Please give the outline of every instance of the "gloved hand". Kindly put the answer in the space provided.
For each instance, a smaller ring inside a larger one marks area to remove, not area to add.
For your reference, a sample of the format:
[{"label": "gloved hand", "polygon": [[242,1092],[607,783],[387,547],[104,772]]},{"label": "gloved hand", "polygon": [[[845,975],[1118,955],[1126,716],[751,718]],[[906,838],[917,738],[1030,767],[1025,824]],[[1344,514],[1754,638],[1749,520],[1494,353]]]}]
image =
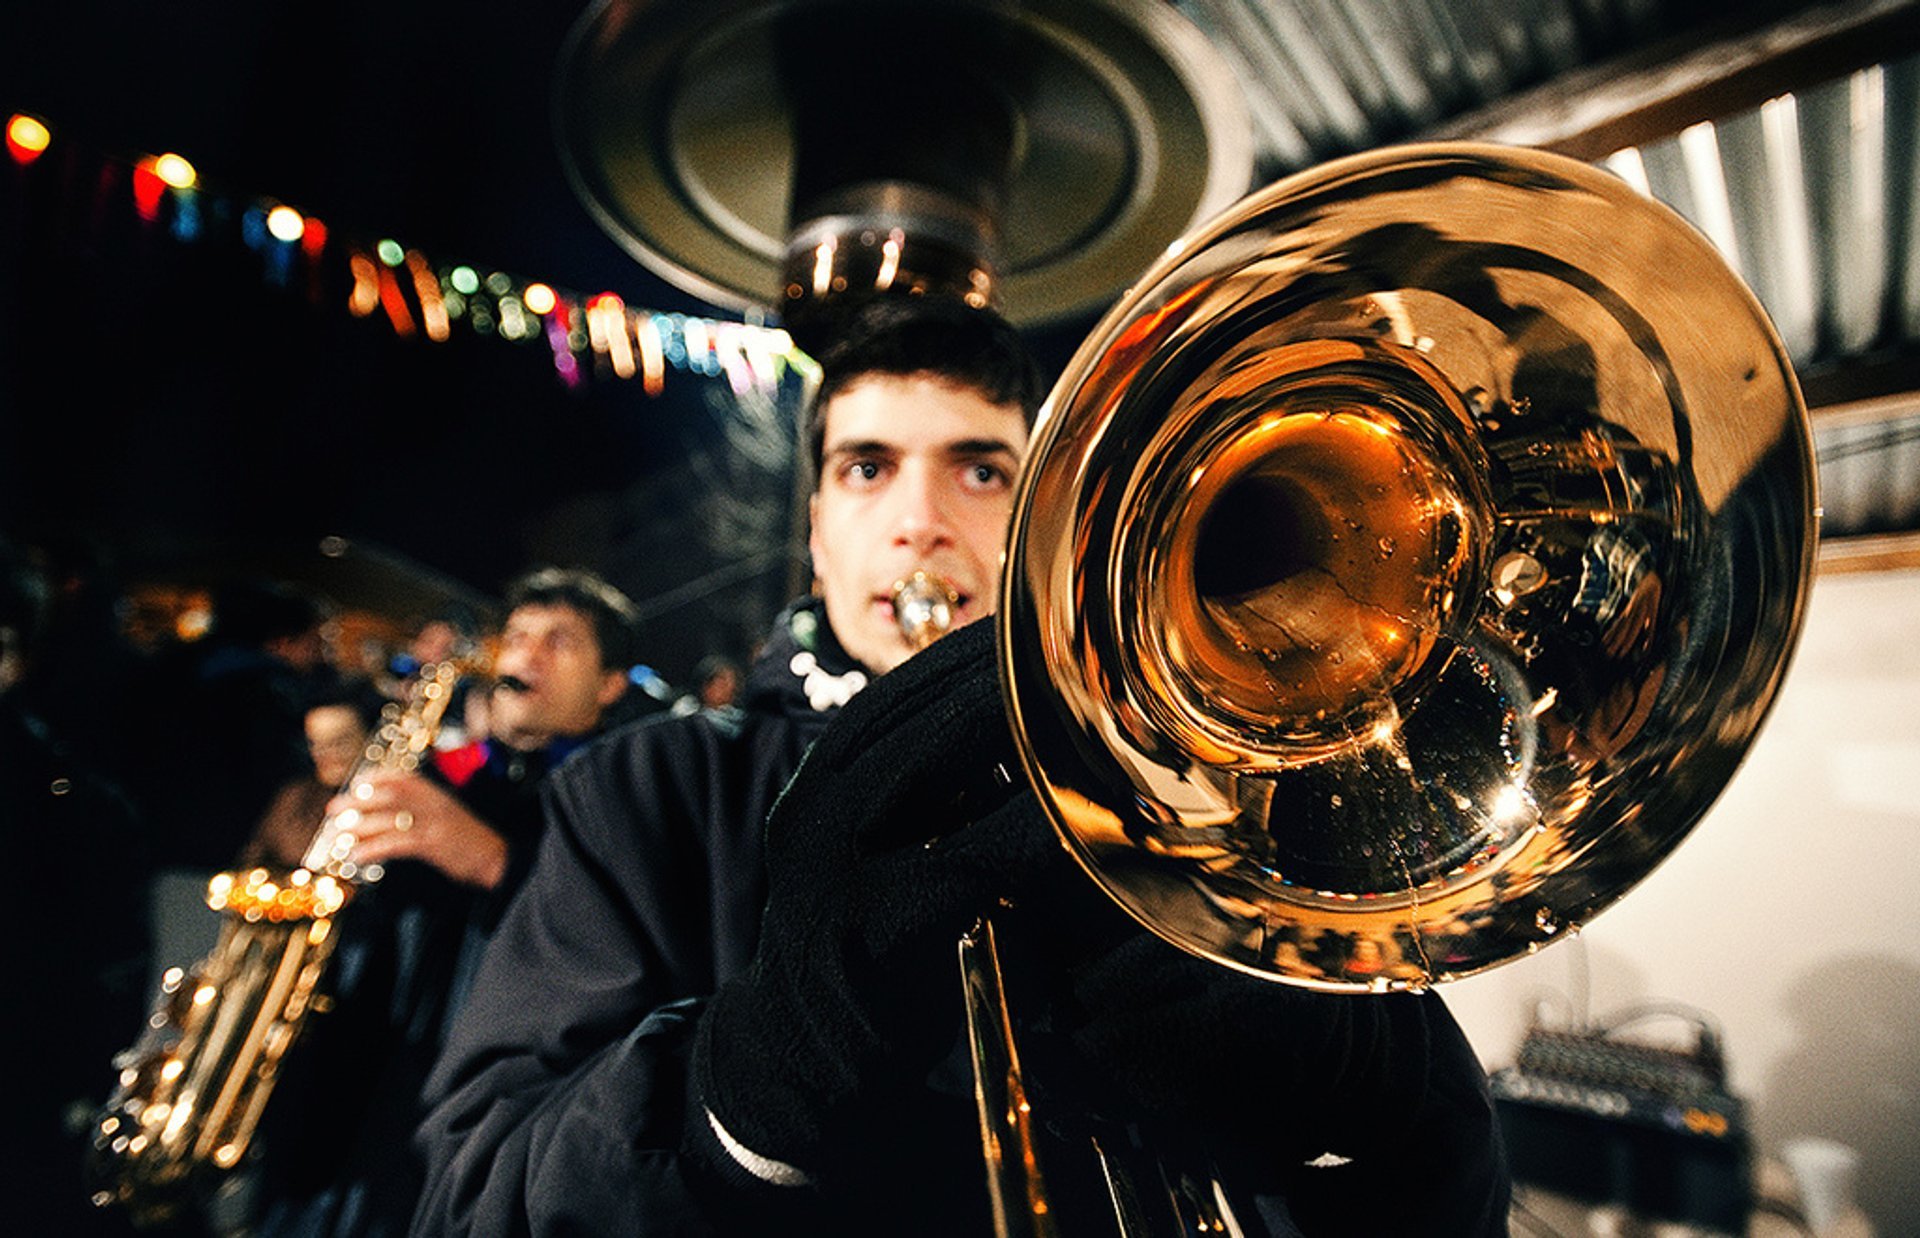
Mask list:
[{"label": "gloved hand", "polygon": [[1060,1029],[1084,1063],[1083,1086],[1116,1102],[1108,1116],[1157,1124],[1205,1146],[1234,1182],[1285,1196],[1304,1231],[1467,1235],[1504,1232],[1507,1180],[1482,1066],[1439,997],[1433,994],[1330,994],[1264,980],[1203,960],[1143,932],[1075,966],[1067,977]]},{"label": "gloved hand", "polygon": [[696,1037],[693,1065],[695,1097],[748,1150],[815,1175],[832,1174],[860,1139],[884,1138],[885,1120],[915,1121],[897,1102],[923,1086],[927,1072],[954,1042],[963,1017],[956,961],[956,941],[975,921],[1056,858],[1059,848],[1029,791],[1013,793],[992,774],[998,764],[1020,777],[994,670],[990,623],[983,620],[944,638],[863,690],[824,731],[772,811],[767,827],[768,900],[756,959],[748,972],[715,995]]},{"label": "gloved hand", "polygon": [[[1370,1110],[1380,1094],[1423,1087],[1427,1063],[1424,1033],[1395,1044],[1391,1032],[1402,998],[1378,996],[1347,997],[1315,992],[1250,976],[1194,956],[1142,931],[1079,965],[1067,980],[1076,1012],[1062,1019],[1076,1050],[1106,1076],[1116,1095],[1139,1116],[1241,1136],[1272,1128],[1274,1114],[1304,1107],[1318,1111],[1324,1097],[1345,1096],[1348,1108]],[[1378,1123],[1377,1109],[1365,1121]]]}]

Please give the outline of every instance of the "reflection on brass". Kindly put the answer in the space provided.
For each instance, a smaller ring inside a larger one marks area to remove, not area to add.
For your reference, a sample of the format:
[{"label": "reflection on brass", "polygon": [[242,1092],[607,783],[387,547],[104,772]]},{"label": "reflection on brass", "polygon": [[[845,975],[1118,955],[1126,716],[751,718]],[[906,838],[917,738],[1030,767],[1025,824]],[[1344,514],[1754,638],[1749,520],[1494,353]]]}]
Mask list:
[{"label": "reflection on brass", "polygon": [[1127,911],[1175,944],[1224,964],[1291,983],[1350,992],[1418,988],[1519,958],[1574,931],[1644,877],[1700,820],[1746,751],[1779,686],[1802,620],[1816,530],[1810,436],[1794,376],[1757,302],[1705,240],[1671,212],[1589,165],[1525,150],[1441,143],[1377,151],[1323,165],[1249,197],[1168,250],[1086,340],[1048,400],[1019,489],[1000,606],[1001,666],[1027,772],[1074,858]]},{"label": "reflection on brass", "polygon": [[958,942],[969,1051],[973,1065],[976,1104],[986,1164],[990,1210],[995,1222],[995,1238],[1055,1238],[1058,1232],[1044,1184],[1033,1127],[1035,1117],[1029,1101],[1005,996],[992,923],[984,920]]},{"label": "reflection on brass", "polygon": [[959,593],[951,583],[941,576],[917,569],[906,578],[895,583],[891,598],[895,620],[908,646],[917,653],[948,632],[952,626],[955,608],[959,602]]},{"label": "reflection on brass", "polygon": [[[214,950],[190,970],[170,969],[140,1040],[116,1057],[117,1085],[95,1122],[87,1168],[95,1204],[123,1206],[138,1226],[165,1224],[187,1212],[244,1163],[287,1054],[297,1045],[308,1015],[330,1007],[323,986],[335,942],[334,923],[360,884],[379,879],[379,866],[358,867],[349,859],[358,812],[346,810],[322,822],[298,869],[260,869],[218,874],[209,883],[207,902],[222,918]],[[473,668],[451,661],[426,666],[410,684],[406,704],[391,706],[346,785],[357,786],[374,770],[414,770],[431,742],[460,675]]]}]

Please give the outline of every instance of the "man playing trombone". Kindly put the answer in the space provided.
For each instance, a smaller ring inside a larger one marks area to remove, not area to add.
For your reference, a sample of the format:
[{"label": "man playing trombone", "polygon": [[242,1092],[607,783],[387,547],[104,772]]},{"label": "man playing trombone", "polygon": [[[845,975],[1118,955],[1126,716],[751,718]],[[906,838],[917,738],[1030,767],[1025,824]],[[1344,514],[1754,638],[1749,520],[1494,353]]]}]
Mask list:
[{"label": "man playing trombone", "polygon": [[[1022,1054],[1032,1068],[1036,1153],[1051,1169],[1039,1234],[1084,1218],[1112,1233],[1115,1197],[1151,1214],[1155,1192],[1205,1204],[1246,1234],[1504,1234],[1508,1182],[1480,1067],[1439,999],[1430,995],[1347,998],[1290,989],[1201,963],[1145,932],[1097,895],[1060,849],[1032,794],[995,777],[1017,766],[992,656],[992,612],[1013,488],[1041,388],[1015,334],[993,315],[944,302],[907,300],[870,306],[826,355],[815,411],[810,546],[819,593],[785,612],[749,677],[745,716],[701,714],[628,730],[592,746],[550,782],[549,825],[531,878],[504,918],[429,1089],[430,1112],[418,1138],[431,1164],[415,1234],[991,1234],[954,943],[989,912],[1002,927]],[[895,584],[919,572],[943,578],[953,633],[917,655],[898,621]],[[1149,1167],[1112,1192],[1099,1185],[1101,1160]]]}]

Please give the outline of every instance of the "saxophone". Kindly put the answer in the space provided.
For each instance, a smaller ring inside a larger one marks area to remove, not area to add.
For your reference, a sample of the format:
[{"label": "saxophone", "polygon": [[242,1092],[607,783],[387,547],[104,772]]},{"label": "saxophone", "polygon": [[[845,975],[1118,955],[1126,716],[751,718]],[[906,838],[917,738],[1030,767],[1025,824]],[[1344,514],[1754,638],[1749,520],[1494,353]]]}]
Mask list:
[{"label": "saxophone", "polygon": [[[118,1076],[115,1089],[95,1119],[87,1167],[95,1205],[125,1207],[136,1226],[163,1224],[206,1197],[242,1164],[289,1052],[298,1042],[308,1017],[330,1005],[323,983],[337,937],[337,917],[361,886],[381,879],[381,865],[357,866],[351,859],[358,813],[349,807],[323,820],[297,869],[260,868],[214,875],[206,901],[221,917],[219,938],[210,953],[190,969],[170,968],[137,1043],[114,1058]],[[413,771],[428,753],[466,662],[456,659],[425,666],[409,681],[402,701],[391,704],[346,784],[352,788],[373,771]]]}]

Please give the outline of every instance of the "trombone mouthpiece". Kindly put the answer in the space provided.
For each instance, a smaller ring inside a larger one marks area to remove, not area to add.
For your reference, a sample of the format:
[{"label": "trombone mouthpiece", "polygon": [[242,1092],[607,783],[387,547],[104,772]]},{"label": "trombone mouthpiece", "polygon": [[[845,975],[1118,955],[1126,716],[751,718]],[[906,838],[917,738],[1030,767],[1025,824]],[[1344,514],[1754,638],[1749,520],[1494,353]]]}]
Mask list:
[{"label": "trombone mouthpiece", "polygon": [[957,591],[944,577],[918,570],[894,585],[892,599],[895,618],[904,639],[915,652],[923,649],[945,634],[951,628],[959,598]]}]

